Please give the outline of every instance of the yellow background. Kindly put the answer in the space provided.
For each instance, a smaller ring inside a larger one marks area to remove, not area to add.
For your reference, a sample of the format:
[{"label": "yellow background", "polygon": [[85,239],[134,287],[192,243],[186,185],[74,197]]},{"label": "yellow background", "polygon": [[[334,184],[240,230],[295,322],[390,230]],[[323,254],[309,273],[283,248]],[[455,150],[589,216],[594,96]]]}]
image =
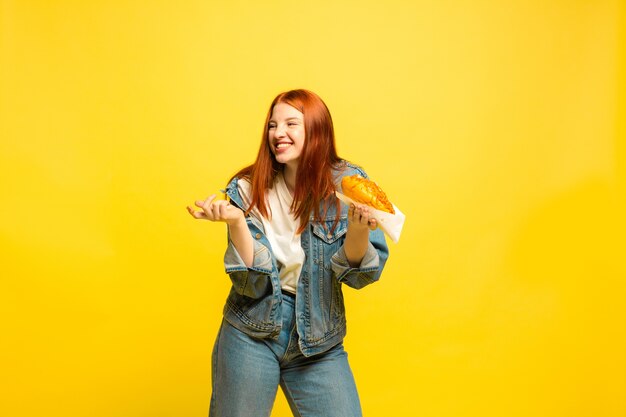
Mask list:
[{"label": "yellow background", "polygon": [[[390,244],[391,256],[381,281],[359,292],[346,288],[349,328],[346,342],[366,416],[480,417],[626,416],[626,278],[625,253],[626,171],[625,4],[618,1],[308,1],[34,1],[0,0],[0,379],[0,416],[205,417],[210,393],[210,354],[229,284],[221,263],[226,239],[223,225],[192,220],[184,206],[222,188],[233,171],[254,160],[268,103],[279,91],[303,87],[317,92],[327,103],[334,118],[340,155],[362,165],[408,216],[399,245]],[[272,416],[291,415],[281,393]]]}]

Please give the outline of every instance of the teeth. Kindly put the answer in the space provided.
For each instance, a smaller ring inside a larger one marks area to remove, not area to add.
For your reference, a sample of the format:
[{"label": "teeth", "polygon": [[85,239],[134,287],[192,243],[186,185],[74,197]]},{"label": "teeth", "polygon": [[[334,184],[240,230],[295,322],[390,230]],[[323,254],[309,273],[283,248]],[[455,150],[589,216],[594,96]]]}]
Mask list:
[{"label": "teeth", "polygon": [[276,145],[276,148],[284,148],[288,146],[290,146],[290,144],[288,143],[280,143]]}]

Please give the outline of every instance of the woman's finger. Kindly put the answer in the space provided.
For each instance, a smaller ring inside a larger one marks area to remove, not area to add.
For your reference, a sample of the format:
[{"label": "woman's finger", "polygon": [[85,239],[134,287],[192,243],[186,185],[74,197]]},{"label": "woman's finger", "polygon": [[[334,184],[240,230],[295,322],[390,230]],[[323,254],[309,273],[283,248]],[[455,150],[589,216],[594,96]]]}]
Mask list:
[{"label": "woman's finger", "polygon": [[228,201],[224,200],[224,203],[220,204],[219,208],[219,212],[220,218],[224,219],[227,218],[228,211],[230,207],[230,203]]},{"label": "woman's finger", "polygon": [[358,205],[354,204],[353,207],[352,213],[352,217],[353,221],[358,222],[360,221],[361,213],[362,209],[360,205]]},{"label": "woman's finger", "polygon": [[199,207],[204,207],[207,203],[210,204],[211,202],[216,196],[217,195],[213,194],[209,196],[204,200],[198,200],[194,203]]},{"label": "woman's finger", "polygon": [[207,217],[212,220],[212,211],[211,209],[212,203],[216,196],[217,195],[213,194],[208,197],[202,204],[202,208]]},{"label": "woman's finger", "polygon": [[221,207],[223,203],[223,200],[219,200],[212,203],[212,212],[216,221],[222,220],[221,211]]},{"label": "woman's finger", "polygon": [[222,201],[217,201],[213,203],[212,203],[211,207],[212,213],[214,217],[215,220],[221,220],[222,218],[220,212],[220,208],[223,203],[221,203],[225,200],[220,200]]},{"label": "woman's finger", "polygon": [[197,219],[202,219],[206,218],[206,217],[203,211],[195,211],[192,207],[188,206],[187,205],[187,210],[191,216]]},{"label": "woman's finger", "polygon": [[361,207],[360,210],[360,224],[365,225],[367,225],[369,220],[369,211],[367,208],[363,207]]}]

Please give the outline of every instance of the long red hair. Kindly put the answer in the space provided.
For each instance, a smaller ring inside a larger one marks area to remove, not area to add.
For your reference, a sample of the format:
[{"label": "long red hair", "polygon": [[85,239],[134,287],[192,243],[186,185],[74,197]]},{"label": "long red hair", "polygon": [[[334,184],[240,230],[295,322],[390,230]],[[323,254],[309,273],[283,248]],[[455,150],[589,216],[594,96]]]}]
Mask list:
[{"label": "long red hair", "polygon": [[[276,160],[271,150],[268,135],[268,126],[275,104],[285,103],[299,110],[304,116],[305,139],[303,149],[299,159],[295,188],[291,210],[300,222],[298,233],[302,232],[307,226],[311,212],[317,221],[325,216],[330,204],[334,204],[339,214],[339,200],[334,197],[335,188],[332,171],[342,162],[336,151],[333,123],[329,110],[320,97],[308,90],[298,89],[280,93],[271,103],[266,118],[260,148],[255,162],[236,173],[233,177],[245,177],[250,180],[252,187],[251,204],[247,212],[256,207],[264,217],[270,218],[265,194],[273,185],[276,174],[284,168]],[[338,220],[337,216],[333,225],[335,227]]]}]

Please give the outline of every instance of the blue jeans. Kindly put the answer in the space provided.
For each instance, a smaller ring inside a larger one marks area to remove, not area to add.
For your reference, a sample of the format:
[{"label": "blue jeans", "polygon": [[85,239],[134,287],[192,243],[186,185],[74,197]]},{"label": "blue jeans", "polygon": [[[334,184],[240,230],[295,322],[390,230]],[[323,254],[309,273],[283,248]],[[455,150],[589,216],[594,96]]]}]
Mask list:
[{"label": "blue jeans", "polygon": [[212,359],[212,393],[209,417],[246,417],[269,416],[276,396],[278,385],[282,388],[294,416],[311,417],[343,417],[362,416],[360,402],[353,377],[342,342],[323,353],[309,357],[303,356],[299,348],[294,314],[295,300],[292,296],[283,295],[282,309],[283,315],[282,330],[278,339],[259,339],[251,337],[223,321],[214,347]]}]

